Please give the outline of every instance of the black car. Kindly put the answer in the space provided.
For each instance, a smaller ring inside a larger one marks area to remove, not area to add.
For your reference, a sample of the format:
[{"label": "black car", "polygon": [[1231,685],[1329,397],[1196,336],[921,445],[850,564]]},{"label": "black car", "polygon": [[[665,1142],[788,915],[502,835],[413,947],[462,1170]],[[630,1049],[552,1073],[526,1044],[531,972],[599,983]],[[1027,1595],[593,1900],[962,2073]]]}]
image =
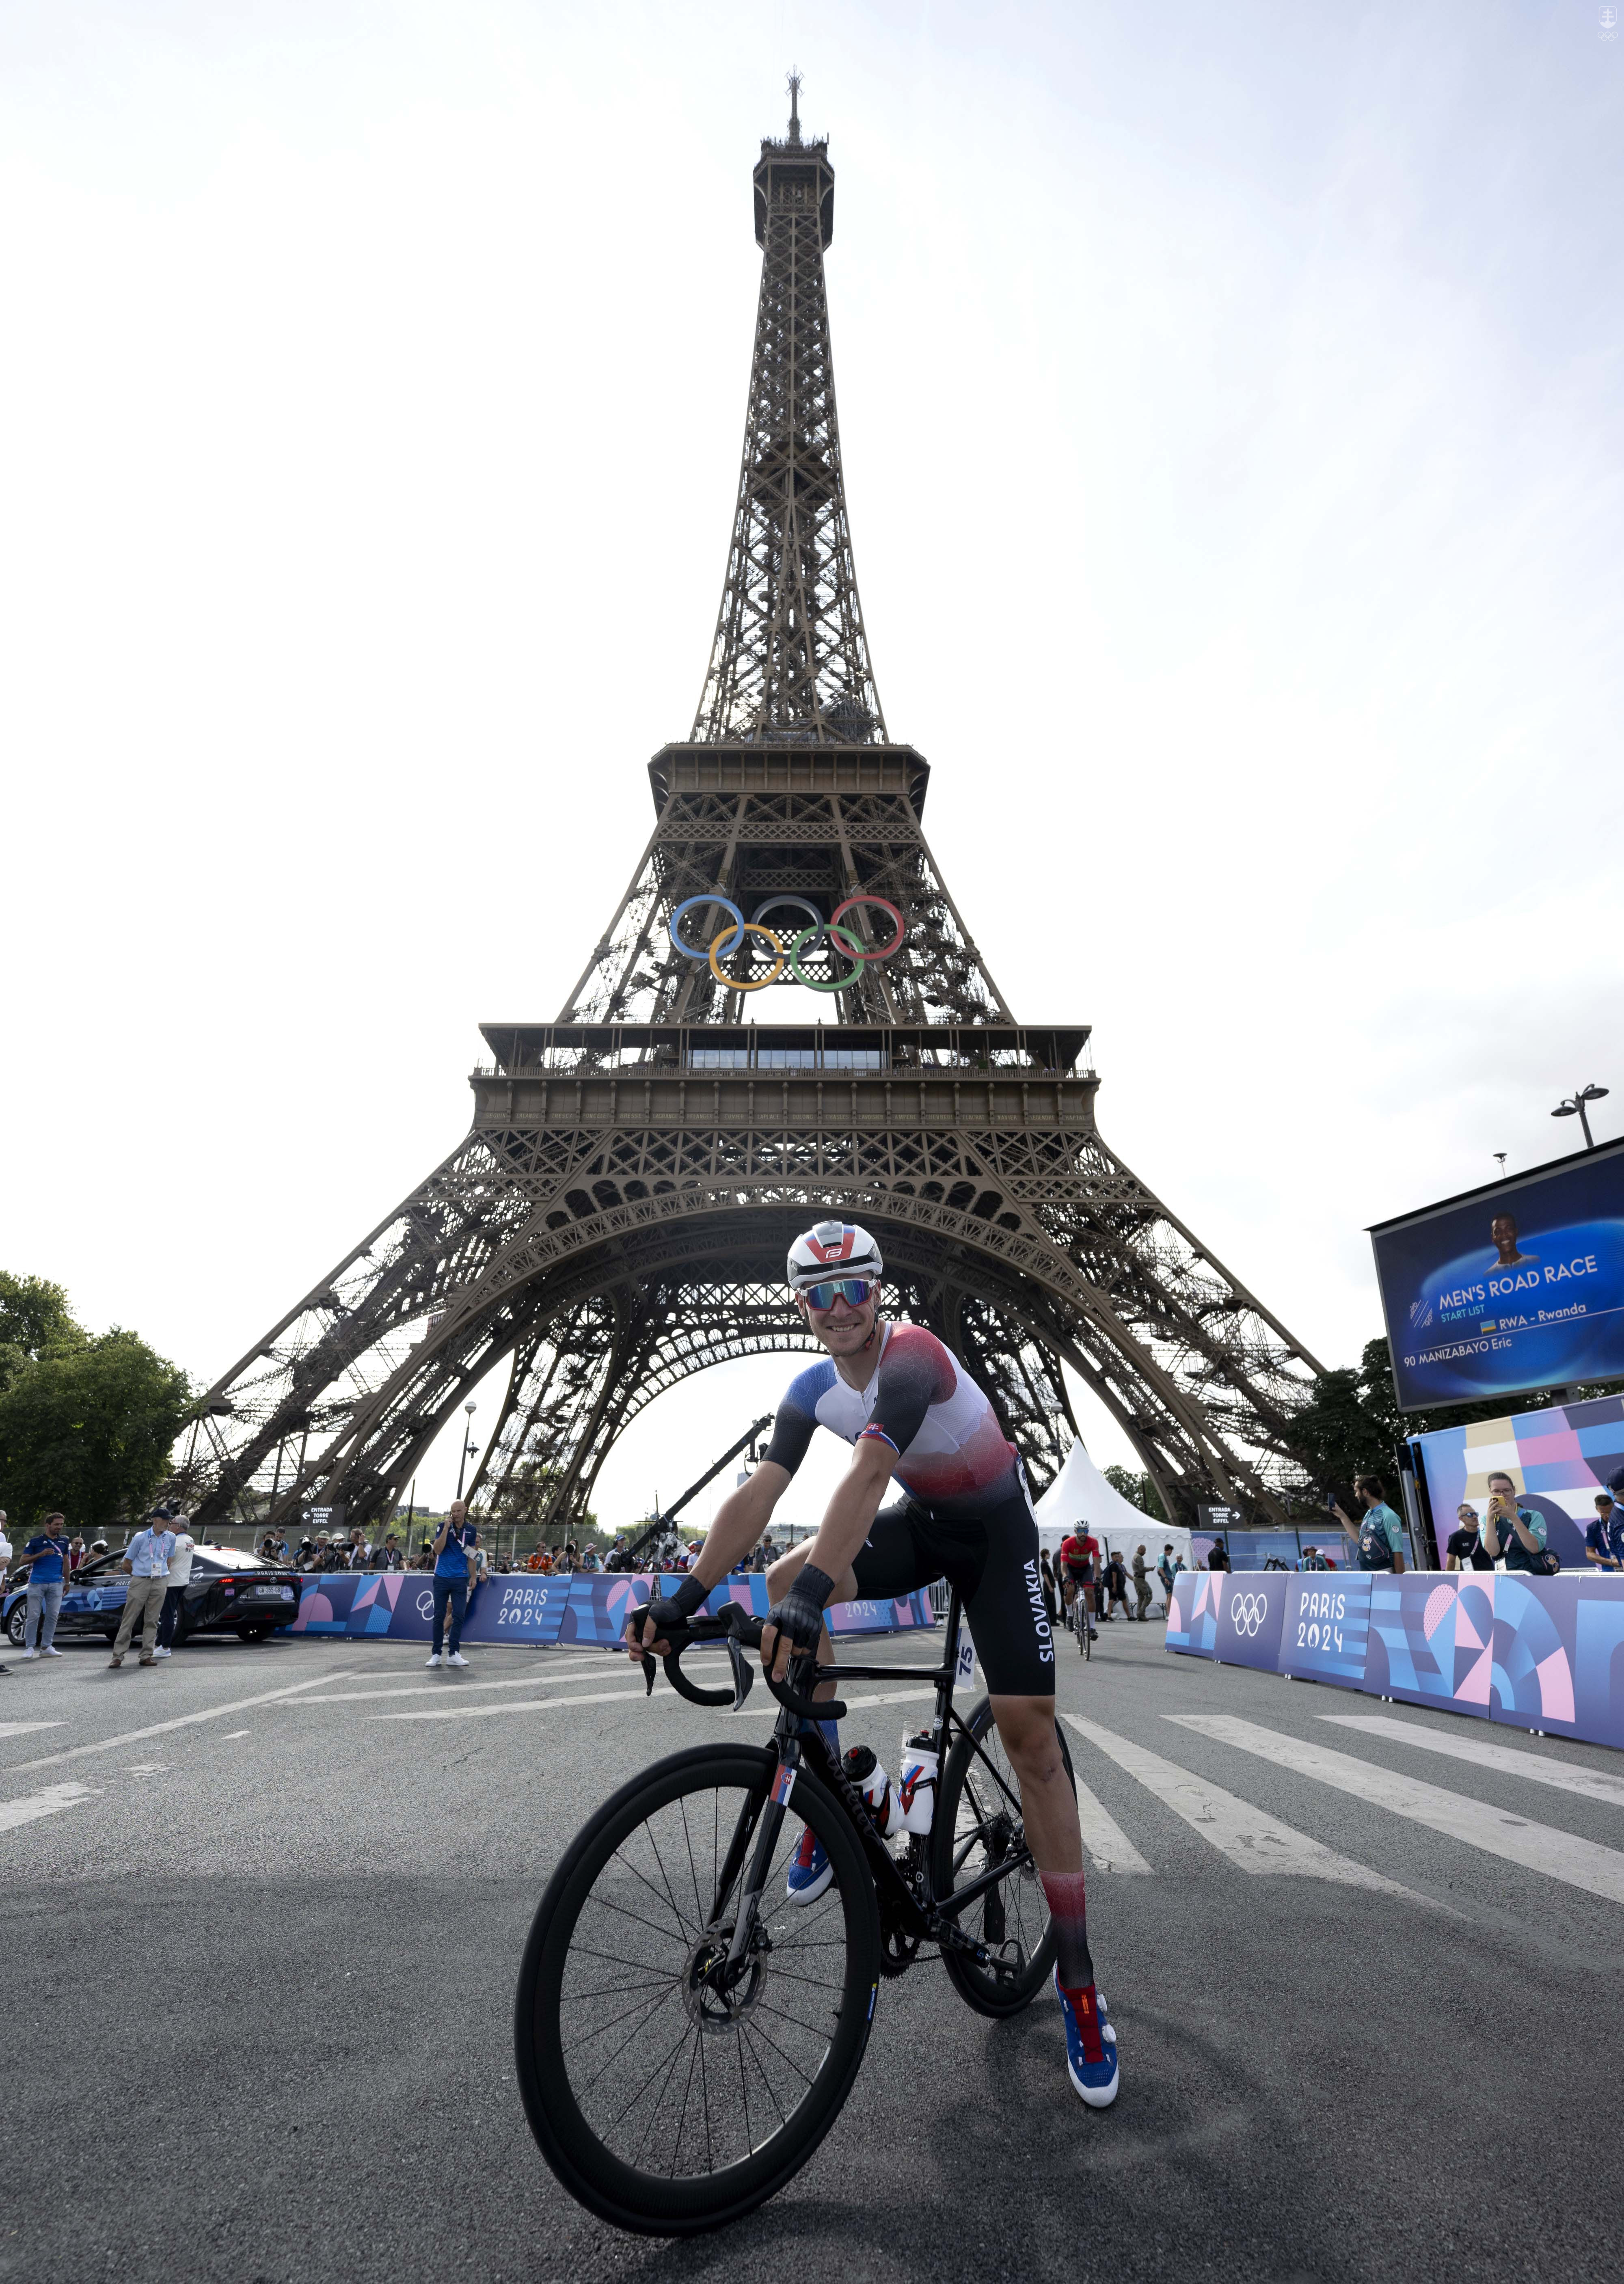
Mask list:
[{"label": "black car", "polygon": [[[255,1554],[218,1545],[200,1546],[193,1554],[191,1580],[184,1592],[175,1634],[177,1647],[195,1633],[236,1631],[244,1641],[254,1641],[294,1621],[299,1606],[300,1574],[290,1567],[269,1563]],[[57,1636],[99,1634],[111,1641],[116,1634],[129,1580],[122,1568],[122,1551],[88,1561],[75,1573],[64,1593],[57,1626]],[[28,1565],[14,1566],[7,1579],[2,1622],[12,1646],[22,1647],[26,1618],[26,1582]]]}]

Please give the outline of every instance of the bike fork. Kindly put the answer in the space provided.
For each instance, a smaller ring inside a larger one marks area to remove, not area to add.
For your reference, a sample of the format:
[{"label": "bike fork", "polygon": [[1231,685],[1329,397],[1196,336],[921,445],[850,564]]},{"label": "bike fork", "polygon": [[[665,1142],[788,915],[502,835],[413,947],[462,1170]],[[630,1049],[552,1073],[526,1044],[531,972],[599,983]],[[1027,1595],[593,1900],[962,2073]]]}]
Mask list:
[{"label": "bike fork", "polygon": [[801,1762],[801,1748],[797,1738],[779,1739],[780,1759],[762,1814],[728,1956],[729,1967],[737,1967],[742,1960],[753,1936],[769,1869]]}]

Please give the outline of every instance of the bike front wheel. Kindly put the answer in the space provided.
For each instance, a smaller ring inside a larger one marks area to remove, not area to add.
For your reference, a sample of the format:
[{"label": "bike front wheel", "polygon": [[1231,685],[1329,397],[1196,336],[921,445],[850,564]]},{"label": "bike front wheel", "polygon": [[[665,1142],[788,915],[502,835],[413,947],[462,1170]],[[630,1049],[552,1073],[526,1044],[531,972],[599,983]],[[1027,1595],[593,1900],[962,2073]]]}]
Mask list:
[{"label": "bike front wheel", "polygon": [[[741,1747],[694,1748],[661,1763],[623,1788],[586,1825],[559,1865],[537,1908],[522,1963],[514,2020],[519,2082],[534,2138],[561,2183],[586,2208],[627,2231],[665,2236],[693,2234],[743,2216],[778,2191],[812,2154],[843,2105],[866,2046],[881,1974],[879,1920],[872,1876],[844,1810],[804,1767],[785,1812],[769,1804],[776,1754]],[[790,1905],[785,1878],[806,1826],[822,1846],[835,1872],[832,1885],[811,1905]],[[762,1831],[779,1818],[753,1937],[739,1961],[729,1953]]]},{"label": "bike front wheel", "polygon": [[[1006,2018],[1024,2009],[1052,1977],[1056,1947],[1044,1891],[1026,1847],[1017,1779],[999,1738],[989,1701],[983,1697],[967,1717],[968,1735],[959,1733],[944,1766],[931,1836],[933,1881],[938,1902],[1007,1863],[1009,1868],[957,1915],[962,1930],[1016,1964],[1013,1980],[998,1976],[961,1954],[944,1949],[941,1958],[952,1982],[974,2010],[994,2018]],[[1074,1779],[1066,1736],[1055,1726],[1068,1782]]]}]

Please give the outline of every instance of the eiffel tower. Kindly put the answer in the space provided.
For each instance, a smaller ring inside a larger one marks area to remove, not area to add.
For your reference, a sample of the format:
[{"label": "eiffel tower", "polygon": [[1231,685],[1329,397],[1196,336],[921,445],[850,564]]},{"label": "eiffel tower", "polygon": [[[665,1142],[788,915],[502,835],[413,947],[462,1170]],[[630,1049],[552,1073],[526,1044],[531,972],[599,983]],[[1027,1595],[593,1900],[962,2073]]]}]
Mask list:
[{"label": "eiffel tower", "polygon": [[[787,135],[763,142],[752,184],[762,269],[743,456],[720,610],[692,735],[648,763],[654,826],[613,918],[554,1021],[485,1023],[471,1130],[443,1162],[208,1391],[181,1481],[204,1521],[293,1521],[313,1500],[350,1524],[388,1517],[431,1445],[487,1373],[506,1366],[500,1419],[471,1489],[483,1513],[567,1526],[583,1514],[616,1437],[661,1393],[718,1360],[810,1346],[781,1281],[792,1236],[829,1211],[865,1222],[883,1243],[892,1309],[934,1329],[988,1391],[1036,1489],[1051,1480],[1076,1433],[1062,1367],[1067,1365],[1118,1420],[1173,1518],[1207,1499],[1277,1521],[1293,1479],[1290,1414],[1319,1365],[1104,1143],[1096,1125],[1088,1026],[1017,1022],[949,891],[923,833],[930,765],[887,733],[859,602],[842,470],[825,279],[836,184],[826,140],[803,137],[795,77]],[[828,1021],[746,1020],[757,995],[793,981],[829,1002]]]}]

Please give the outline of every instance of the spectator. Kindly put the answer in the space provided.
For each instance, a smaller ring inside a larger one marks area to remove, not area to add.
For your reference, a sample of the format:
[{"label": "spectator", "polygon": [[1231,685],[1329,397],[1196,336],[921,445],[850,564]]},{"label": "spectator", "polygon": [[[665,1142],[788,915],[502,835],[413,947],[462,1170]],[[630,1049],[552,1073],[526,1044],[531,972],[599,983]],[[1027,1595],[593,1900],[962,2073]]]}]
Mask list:
[{"label": "spectator", "polygon": [[593,1574],[600,1572],[602,1567],[600,1555],[596,1546],[589,1543],[582,1552],[579,1566],[584,1572]]},{"label": "spectator", "polygon": [[1547,1523],[1540,1512],[1520,1506],[1510,1474],[1495,1471],[1487,1476],[1487,1505],[1479,1529],[1484,1550],[1497,1566],[1502,1560],[1507,1569],[1546,1575],[1557,1566],[1546,1554]]},{"label": "spectator", "polygon": [[1449,1534],[1446,1545],[1446,1571],[1458,1571],[1468,1568],[1487,1570],[1494,1568],[1493,1560],[1485,1550],[1481,1542],[1478,1510],[1469,1503],[1463,1501],[1457,1508],[1455,1529]]},{"label": "spectator", "polygon": [[349,1543],[345,1556],[346,1567],[352,1570],[364,1570],[368,1568],[371,1559],[371,1548],[360,1529],[356,1527],[351,1532]]},{"label": "spectator", "polygon": [[1174,1549],[1172,1542],[1166,1542],[1157,1569],[1166,1596],[1167,1612],[1171,1614],[1173,1600],[1173,1592],[1176,1572],[1174,1565]]},{"label": "spectator", "polygon": [[1231,1568],[1226,1540],[1220,1537],[1214,1541],[1209,1555],[1207,1567],[1210,1571],[1229,1572]]},{"label": "spectator", "polygon": [[1114,1620],[1117,1607],[1120,1606],[1125,1621],[1131,1615],[1128,1607],[1128,1573],[1121,1555],[1114,1549],[1109,1549],[1106,1568],[1106,1583],[1109,1599],[1108,1608],[1110,1616]]},{"label": "spectator", "polygon": [[1355,1478],[1353,1489],[1364,1512],[1357,1527],[1334,1500],[1332,1509],[1346,1531],[1357,1540],[1359,1568],[1369,1571],[1390,1571],[1400,1576],[1405,1572],[1403,1526],[1398,1515],[1384,1500],[1380,1481],[1374,1475],[1362,1474]]},{"label": "spectator", "polygon": [[1061,1626],[1060,1592],[1048,1550],[1043,1547],[1040,1551],[1040,1583],[1045,1607],[1052,1631]]},{"label": "spectator", "polygon": [[155,1662],[157,1630],[168,1588],[168,1571],[175,1544],[167,1507],[160,1506],[150,1512],[145,1527],[132,1537],[120,1568],[131,1578],[109,1667],[120,1668],[138,1618],[144,1623],[140,1662],[144,1666]]},{"label": "spectator", "polygon": [[1303,1570],[1321,1572],[1328,1570],[1329,1566],[1325,1558],[1315,1545],[1307,1545],[1303,1550],[1300,1567]]},{"label": "spectator", "polygon": [[433,1637],[431,1653],[425,1663],[434,1668],[441,1663],[448,1606],[451,1611],[450,1646],[446,1663],[460,1667],[468,1663],[460,1652],[461,1633],[467,1610],[470,1582],[469,1552],[477,1545],[478,1529],[466,1520],[466,1502],[454,1501],[431,1547],[435,1561],[433,1588]]},{"label": "spectator", "polygon": [[1137,1607],[1132,1614],[1140,1623],[1147,1622],[1153,1594],[1147,1570],[1147,1546],[1141,1542],[1132,1560],[1132,1576]]},{"label": "spectator", "polygon": [[68,1571],[70,1579],[88,1558],[85,1541],[82,1534],[76,1534],[70,1543],[68,1562]]},{"label": "spectator", "polygon": [[58,1513],[46,1517],[43,1532],[28,1541],[24,1551],[29,1561],[25,1613],[24,1661],[61,1654],[54,1648],[54,1635],[63,1593],[69,1548],[64,1517]]},{"label": "spectator", "polygon": [[1604,1569],[1624,1570],[1624,1521],[1609,1491],[1601,1491],[1595,1498],[1596,1516],[1587,1528],[1585,1535],[1586,1560]]},{"label": "spectator", "polygon": [[9,1563],[12,1556],[13,1549],[7,1535],[6,1527],[8,1519],[4,1510],[0,1510],[0,1592],[4,1592]]},{"label": "spectator", "polygon": [[174,1548],[168,1565],[166,1589],[158,1627],[158,1645],[153,1655],[159,1659],[170,1658],[185,1589],[190,1584],[195,1544],[186,1527],[186,1519],[183,1515],[173,1520]]},{"label": "spectator", "polygon": [[386,1573],[400,1572],[404,1566],[403,1558],[396,1534],[388,1532],[376,1559],[376,1568]]}]

